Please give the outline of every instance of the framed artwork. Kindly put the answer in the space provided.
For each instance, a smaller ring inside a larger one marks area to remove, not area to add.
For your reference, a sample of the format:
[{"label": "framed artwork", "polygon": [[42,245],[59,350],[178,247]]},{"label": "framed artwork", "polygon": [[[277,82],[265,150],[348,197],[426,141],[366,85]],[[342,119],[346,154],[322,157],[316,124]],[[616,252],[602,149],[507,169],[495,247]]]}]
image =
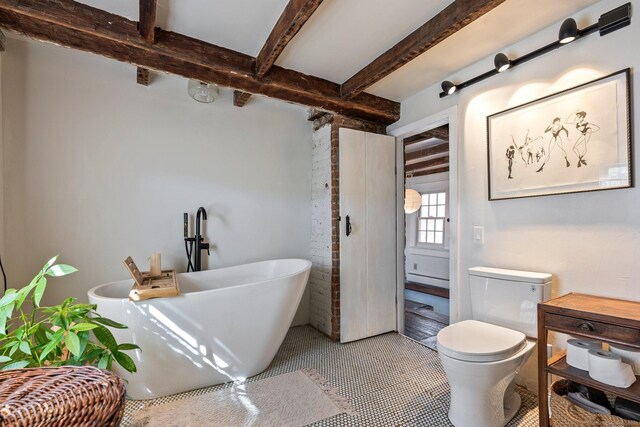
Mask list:
[{"label": "framed artwork", "polygon": [[495,114],[487,117],[489,200],[496,200],[632,187],[631,150],[632,133],[630,117],[630,68]]}]

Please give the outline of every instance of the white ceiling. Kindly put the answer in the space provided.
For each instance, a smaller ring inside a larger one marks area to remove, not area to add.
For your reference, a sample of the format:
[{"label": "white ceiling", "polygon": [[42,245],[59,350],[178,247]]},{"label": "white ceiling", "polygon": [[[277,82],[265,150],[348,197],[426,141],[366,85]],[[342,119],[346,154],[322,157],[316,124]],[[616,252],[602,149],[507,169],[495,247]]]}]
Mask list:
[{"label": "white ceiling", "polygon": [[[453,1],[451,0],[325,0],[284,51],[276,63],[281,66],[341,83],[420,26]],[[367,92],[398,101],[402,101],[419,91],[443,80],[456,71],[492,55],[510,45],[598,1],[594,0],[507,0],[501,5],[371,87]],[[289,0],[158,0],[158,26],[253,56],[257,55],[285,6]],[[81,0],[81,2],[122,15],[134,20],[138,20],[138,0]]]}]

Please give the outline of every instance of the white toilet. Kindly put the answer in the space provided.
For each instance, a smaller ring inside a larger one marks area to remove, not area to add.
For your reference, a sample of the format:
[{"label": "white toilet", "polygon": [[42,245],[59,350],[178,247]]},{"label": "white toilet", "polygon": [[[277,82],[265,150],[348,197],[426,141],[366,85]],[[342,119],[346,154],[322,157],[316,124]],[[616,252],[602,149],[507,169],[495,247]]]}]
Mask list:
[{"label": "white toilet", "polygon": [[469,268],[472,316],[473,320],[465,320],[442,329],[437,336],[438,352],[451,389],[451,405],[449,411],[449,419],[457,427],[503,427],[517,412],[521,403],[520,397],[514,390],[514,377],[534,350],[537,334],[537,304],[550,298],[551,274],[480,267]]}]

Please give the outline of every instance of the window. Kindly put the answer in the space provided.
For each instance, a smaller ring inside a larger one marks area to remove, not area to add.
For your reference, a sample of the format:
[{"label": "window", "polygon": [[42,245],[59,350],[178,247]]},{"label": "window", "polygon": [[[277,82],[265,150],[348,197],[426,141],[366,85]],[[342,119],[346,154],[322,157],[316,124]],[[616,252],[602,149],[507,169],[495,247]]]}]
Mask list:
[{"label": "window", "polygon": [[422,205],[419,211],[418,224],[417,243],[422,244],[430,244],[444,246],[445,238],[446,204],[446,192],[422,193]]}]

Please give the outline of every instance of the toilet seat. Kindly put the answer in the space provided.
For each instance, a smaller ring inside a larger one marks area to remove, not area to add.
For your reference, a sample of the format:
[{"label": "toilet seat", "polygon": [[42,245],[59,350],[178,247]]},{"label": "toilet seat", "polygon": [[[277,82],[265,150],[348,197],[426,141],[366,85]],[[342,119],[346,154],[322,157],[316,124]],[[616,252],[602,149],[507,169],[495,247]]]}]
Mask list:
[{"label": "toilet seat", "polygon": [[466,320],[446,327],[437,334],[437,344],[439,352],[454,359],[471,362],[493,362],[505,359],[515,354],[526,346],[526,336],[521,332],[495,325],[475,320]]}]

